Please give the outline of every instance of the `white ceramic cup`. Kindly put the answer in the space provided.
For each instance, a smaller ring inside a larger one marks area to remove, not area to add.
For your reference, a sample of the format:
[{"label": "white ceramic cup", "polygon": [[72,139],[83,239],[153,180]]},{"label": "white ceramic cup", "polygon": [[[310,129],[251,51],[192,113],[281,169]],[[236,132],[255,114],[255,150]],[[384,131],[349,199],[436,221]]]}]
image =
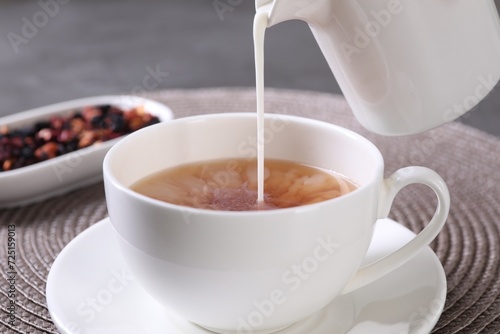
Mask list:
[{"label": "white ceramic cup", "polygon": [[[149,127],[132,134],[115,145],[106,156],[103,169],[108,210],[125,260],[137,279],[152,296],[169,310],[188,320],[219,333],[269,333],[293,324],[327,305],[337,296],[372,282],[407,261],[436,237],[446,220],[450,205],[448,189],[442,179],[434,171],[421,167],[408,167],[400,169],[387,179],[383,178],[384,162],[380,152],[372,143],[355,133],[331,124],[299,117],[266,115],[266,157],[294,161],[332,170],[347,176],[360,188],[342,197],[310,205],[269,211],[229,212],[190,208],[166,203],[143,196],[129,189],[130,185],[146,176],[163,169],[191,162],[227,158],[255,158],[256,115],[247,113],[206,115],[179,119]],[[367,267],[359,268],[369,246],[377,219],[387,217],[393,200],[400,189],[411,183],[426,184],[436,193],[438,200],[436,212],[430,223],[411,242],[382,260]]]}]

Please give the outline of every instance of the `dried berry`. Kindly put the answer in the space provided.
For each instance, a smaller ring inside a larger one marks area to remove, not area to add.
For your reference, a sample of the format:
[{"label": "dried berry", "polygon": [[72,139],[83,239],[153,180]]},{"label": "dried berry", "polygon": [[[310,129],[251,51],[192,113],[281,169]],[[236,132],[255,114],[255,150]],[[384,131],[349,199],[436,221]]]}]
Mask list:
[{"label": "dried berry", "polygon": [[68,129],[65,129],[61,131],[57,138],[59,142],[64,143],[66,143],[76,138],[76,133]]},{"label": "dried berry", "polygon": [[34,152],[33,148],[29,146],[26,146],[21,149],[20,156],[26,158],[32,158],[34,156]]},{"label": "dried berry", "polygon": [[65,145],[65,150],[67,153],[75,151],[79,148],[78,145],[78,140],[73,140],[71,141]]},{"label": "dried berry", "polygon": [[53,129],[60,129],[64,126],[65,122],[65,121],[62,117],[58,116],[52,116],[50,120],[50,127]]},{"label": "dried berry", "polygon": [[98,115],[100,116],[94,116],[90,121],[90,125],[91,123],[92,127],[96,129],[105,128],[105,117],[102,115]]},{"label": "dried berry", "polygon": [[110,105],[103,105],[99,106],[100,109],[104,115],[106,115],[112,110],[112,106]]},{"label": "dried berry", "polygon": [[76,111],[68,117],[52,116],[48,121],[42,120],[37,122],[31,127],[10,130],[7,126],[0,126],[0,171],[6,171],[26,166],[77,150],[81,148],[122,136],[143,127],[159,122],[158,118],[149,114],[141,106],[126,112],[117,107],[109,105],[87,107]]}]

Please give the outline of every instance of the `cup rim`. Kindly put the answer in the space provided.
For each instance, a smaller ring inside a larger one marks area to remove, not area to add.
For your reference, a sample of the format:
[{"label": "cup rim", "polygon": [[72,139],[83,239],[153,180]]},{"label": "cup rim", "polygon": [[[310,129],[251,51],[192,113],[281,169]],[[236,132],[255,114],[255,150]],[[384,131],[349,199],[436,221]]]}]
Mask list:
[{"label": "cup rim", "polygon": [[[103,162],[103,179],[105,183],[109,182],[117,189],[134,198],[152,205],[159,206],[166,209],[179,211],[180,210],[194,214],[200,214],[216,216],[255,216],[281,214],[288,212],[303,212],[313,210],[325,206],[334,201],[337,202],[347,200],[376,180],[374,179],[370,180],[367,184],[360,186],[352,192],[338,197],[315,203],[287,208],[273,209],[269,210],[241,211],[228,211],[197,208],[165,202],[157,199],[152,198],[134,191],[126,186],[113,175],[110,165],[114,155],[121,147],[141,136],[159,127],[165,127],[176,126],[176,124],[190,122],[199,122],[206,119],[231,118],[253,118],[256,122],[257,118],[256,113],[244,112],[231,112],[227,113],[223,113],[203,114],[184,117],[165,122],[160,123],[141,129],[132,133],[114,145],[107,153]],[[383,176],[384,164],[383,156],[377,147],[369,140],[356,132],[335,124],[299,116],[266,113],[265,118],[283,119],[294,120],[312,126],[329,127],[345,136],[358,141],[369,147],[378,163],[377,168],[382,170],[380,172]]]}]

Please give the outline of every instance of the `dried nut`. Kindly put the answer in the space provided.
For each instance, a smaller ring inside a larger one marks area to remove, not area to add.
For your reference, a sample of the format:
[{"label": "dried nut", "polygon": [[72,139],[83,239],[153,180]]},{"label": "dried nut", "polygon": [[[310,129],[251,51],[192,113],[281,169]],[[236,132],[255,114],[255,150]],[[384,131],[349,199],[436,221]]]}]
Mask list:
[{"label": "dried nut", "polygon": [[135,131],[142,127],[142,122],[140,118],[132,118],[129,123],[129,127],[131,131]]},{"label": "dried nut", "polygon": [[13,165],[13,159],[8,159],[4,161],[2,165],[2,169],[5,171],[11,170],[11,169]]},{"label": "dried nut", "polygon": [[39,147],[35,152],[35,157],[41,160],[45,160],[53,158],[57,156],[58,146],[55,142],[49,142]]},{"label": "dried nut", "polygon": [[128,112],[124,114],[124,118],[127,122],[134,118],[138,117],[137,108],[132,110],[131,110]]},{"label": "dried nut", "polygon": [[140,105],[142,106],[140,106],[135,109],[137,113],[137,114],[141,116],[145,114],[145,110],[144,106]]},{"label": "dried nut", "polygon": [[83,118],[88,122],[90,122],[94,117],[103,115],[102,114],[102,112],[99,108],[95,107],[85,107],[84,109],[83,107],[82,114]]},{"label": "dried nut", "polygon": [[51,129],[45,128],[46,129],[41,129],[37,134],[37,138],[41,139],[47,142],[51,140],[53,136],[53,133]]},{"label": "dried nut", "polygon": [[75,133],[79,133],[83,131],[85,128],[86,127],[85,122],[83,119],[80,118],[76,118],[70,121],[70,126],[71,130]]},{"label": "dried nut", "polygon": [[5,125],[1,126],[0,127],[0,134],[5,135],[7,135],[9,132],[9,130],[7,126]]},{"label": "dried nut", "polygon": [[95,142],[96,138],[95,133],[91,131],[84,131],[80,137],[79,142],[79,147],[82,148],[92,145]]}]

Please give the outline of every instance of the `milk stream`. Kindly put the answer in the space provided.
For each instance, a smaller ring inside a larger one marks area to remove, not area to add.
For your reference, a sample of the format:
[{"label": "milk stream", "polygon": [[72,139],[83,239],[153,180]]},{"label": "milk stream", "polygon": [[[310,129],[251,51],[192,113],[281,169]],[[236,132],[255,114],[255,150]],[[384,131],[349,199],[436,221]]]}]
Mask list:
[{"label": "milk stream", "polygon": [[257,202],[261,204],[264,200],[264,47],[265,31],[267,27],[268,19],[268,14],[265,10],[264,12],[259,12],[255,15],[254,20],[253,31],[255,59],[256,85],[256,99],[257,121],[257,169],[258,191],[258,195]]}]

